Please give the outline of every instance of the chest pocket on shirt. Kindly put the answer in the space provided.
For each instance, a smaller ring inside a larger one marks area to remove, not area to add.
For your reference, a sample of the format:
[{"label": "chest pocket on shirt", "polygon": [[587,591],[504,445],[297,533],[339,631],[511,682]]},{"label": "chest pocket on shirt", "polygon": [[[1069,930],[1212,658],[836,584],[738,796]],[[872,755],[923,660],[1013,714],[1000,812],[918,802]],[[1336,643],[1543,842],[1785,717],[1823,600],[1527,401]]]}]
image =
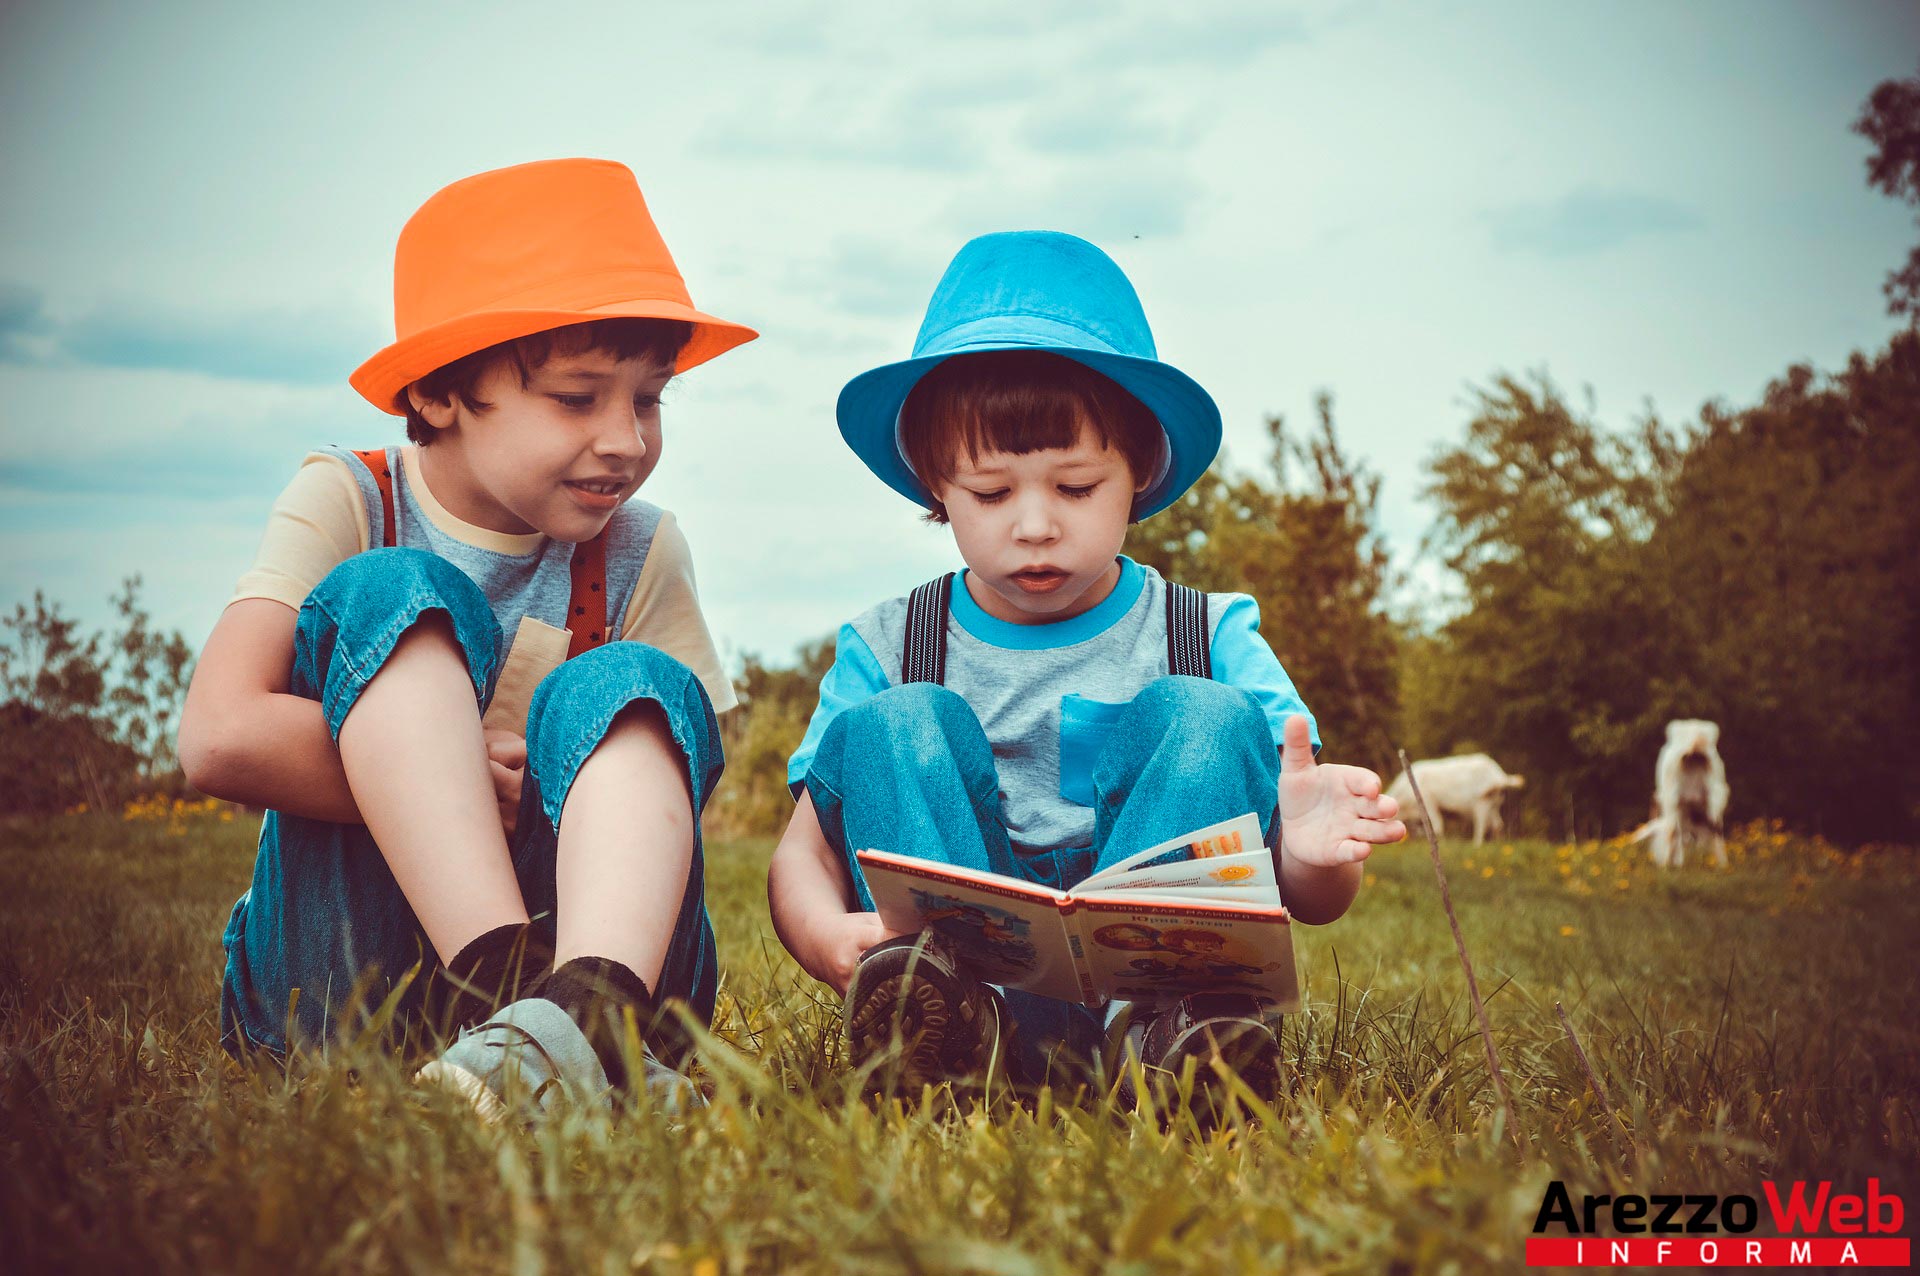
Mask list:
[{"label": "chest pocket on shirt", "polygon": [[1059,739],[1059,797],[1076,805],[1092,808],[1095,802],[1093,775],[1095,763],[1119,719],[1128,707],[1128,703],[1110,703],[1071,694],[1061,697]]}]

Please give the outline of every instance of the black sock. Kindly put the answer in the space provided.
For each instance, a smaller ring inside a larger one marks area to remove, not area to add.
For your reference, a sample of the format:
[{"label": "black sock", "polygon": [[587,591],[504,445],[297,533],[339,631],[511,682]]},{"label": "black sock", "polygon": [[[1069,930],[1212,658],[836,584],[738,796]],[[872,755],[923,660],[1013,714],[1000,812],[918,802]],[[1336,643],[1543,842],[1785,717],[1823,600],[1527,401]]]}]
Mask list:
[{"label": "black sock", "polygon": [[449,1034],[485,1021],[496,1009],[529,994],[552,969],[553,941],[529,922],[496,927],[472,940],[451,960],[435,970],[428,981],[425,1011],[434,1027]]},{"label": "black sock", "polygon": [[581,956],[556,967],[537,994],[560,1005],[581,1028],[602,1063],[611,1084],[624,1088],[628,1080],[624,1050],[626,1013],[630,1010],[641,1042],[670,1064],[684,1052],[673,1016],[659,1007],[645,981],[626,965],[608,958]]}]

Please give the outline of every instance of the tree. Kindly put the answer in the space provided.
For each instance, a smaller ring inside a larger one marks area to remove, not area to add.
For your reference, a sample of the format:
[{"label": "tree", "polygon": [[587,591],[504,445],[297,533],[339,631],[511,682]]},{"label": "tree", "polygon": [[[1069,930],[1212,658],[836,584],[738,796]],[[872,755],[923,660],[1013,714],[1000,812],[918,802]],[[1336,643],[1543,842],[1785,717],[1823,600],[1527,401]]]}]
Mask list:
[{"label": "tree", "polygon": [[149,779],[177,770],[175,746],[177,722],[190,680],[193,653],[178,632],[163,634],[151,630],[151,618],[138,601],[141,576],[124,579],[121,592],[110,599],[122,628],[111,640],[106,671],[106,711],[115,738],[134,752]]},{"label": "tree", "polygon": [[1670,604],[1651,586],[1643,549],[1661,510],[1662,481],[1678,446],[1651,417],[1633,438],[1618,438],[1572,407],[1551,380],[1541,372],[1525,380],[1502,374],[1477,396],[1465,443],[1432,458],[1427,495],[1441,511],[1426,544],[1463,582],[1467,607],[1430,637],[1409,646],[1407,729],[1422,757],[1486,749],[1507,769],[1528,776],[1525,808],[1568,833],[1615,827],[1646,803],[1637,759],[1649,738],[1657,738],[1672,705],[1656,698],[1649,672],[1674,666],[1658,617]]},{"label": "tree", "polygon": [[1126,552],[1170,578],[1200,590],[1248,592],[1260,606],[1262,630],[1320,724],[1330,757],[1387,768],[1396,701],[1397,633],[1385,615],[1384,598],[1391,576],[1387,555],[1376,530],[1379,477],[1346,455],[1338,443],[1329,394],[1316,399],[1316,427],[1302,439],[1291,437],[1279,415],[1266,421],[1270,445],[1265,473],[1235,474],[1220,462],[1170,509],[1130,531]]},{"label": "tree", "polygon": [[[1889,196],[1920,207],[1920,78],[1884,81],[1872,91],[1852,129],[1867,138],[1876,149],[1867,162],[1869,185]],[[1911,251],[1904,267],[1890,274],[1884,286],[1890,314],[1907,314],[1920,323],[1920,244]]]},{"label": "tree", "polygon": [[31,610],[23,603],[0,622],[7,635],[0,643],[0,726],[4,726],[4,775],[0,781],[7,813],[59,809],[84,801],[98,808],[107,805],[112,778],[131,767],[134,759],[113,749],[111,735],[99,718],[106,689],[100,635],[81,636],[78,620],[63,615],[57,602],[51,604],[36,589]]},{"label": "tree", "polygon": [[1526,806],[1565,833],[1610,833],[1635,825],[1644,813],[1666,720],[1694,716],[1718,721],[1737,814],[1775,816],[1846,841],[1911,839],[1920,810],[1910,779],[1920,756],[1920,432],[1920,333],[1904,332],[1876,358],[1857,357],[1832,379],[1797,366],[1747,410],[1710,407],[1679,437],[1651,418],[1634,435],[1612,436],[1569,406],[1549,380],[1500,377],[1480,395],[1465,444],[1434,457],[1429,493],[1442,510],[1429,544],[1463,580],[1467,607],[1433,633],[1408,644],[1404,678],[1408,735],[1424,755],[1483,748],[1528,778]]},{"label": "tree", "polygon": [[175,725],[190,677],[192,653],[178,633],[156,633],[139,601],[140,577],[134,575],[111,600],[120,623],[118,632],[82,635],[79,624],[37,590],[31,608],[19,603],[0,623],[0,719],[4,719],[4,777],[0,777],[5,811],[59,810],[81,801],[101,809],[138,785],[176,787],[179,781],[173,746]]},{"label": "tree", "polygon": [[830,636],[802,645],[795,667],[783,668],[764,664],[756,655],[747,654],[737,686],[742,704],[721,720],[722,741],[728,763],[727,778],[710,806],[707,819],[715,832],[722,835],[775,834],[783,829],[793,809],[793,800],[786,787],[786,764],[802,739],[816,701],[819,684],[834,661],[835,642]]},{"label": "tree", "polygon": [[1677,667],[1723,726],[1722,747],[1737,802],[1844,840],[1909,839],[1920,816],[1912,775],[1920,762],[1920,433],[1920,334],[1907,330],[1874,359],[1855,354],[1846,371],[1827,379],[1798,366],[1770,386],[1760,404],[1740,412],[1710,409],[1672,484],[1668,511],[1651,542],[1649,557],[1677,602],[1665,618],[1691,662]]}]

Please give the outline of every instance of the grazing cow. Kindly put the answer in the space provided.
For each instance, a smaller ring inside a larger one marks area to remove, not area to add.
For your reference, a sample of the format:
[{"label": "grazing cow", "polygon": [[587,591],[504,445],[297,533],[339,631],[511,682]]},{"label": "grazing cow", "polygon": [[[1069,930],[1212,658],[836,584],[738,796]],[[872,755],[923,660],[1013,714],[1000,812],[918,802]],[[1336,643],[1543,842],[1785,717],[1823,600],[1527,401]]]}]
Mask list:
[{"label": "grazing cow", "polygon": [[1652,817],[1634,833],[1634,841],[1650,841],[1652,862],[1663,868],[1684,865],[1688,844],[1707,843],[1716,866],[1726,866],[1723,817],[1730,793],[1718,747],[1719,725],[1705,720],[1672,720],[1666,726],[1666,740],[1657,759]]},{"label": "grazing cow", "polygon": [[[1475,845],[1483,844],[1489,832],[1498,837],[1505,830],[1500,807],[1506,791],[1524,786],[1523,776],[1509,775],[1485,753],[1416,761],[1411,766],[1426,804],[1431,810],[1434,836],[1442,836],[1446,813],[1473,819]],[[1411,825],[1422,817],[1406,772],[1401,773],[1387,790],[1400,804],[1402,816]]]}]

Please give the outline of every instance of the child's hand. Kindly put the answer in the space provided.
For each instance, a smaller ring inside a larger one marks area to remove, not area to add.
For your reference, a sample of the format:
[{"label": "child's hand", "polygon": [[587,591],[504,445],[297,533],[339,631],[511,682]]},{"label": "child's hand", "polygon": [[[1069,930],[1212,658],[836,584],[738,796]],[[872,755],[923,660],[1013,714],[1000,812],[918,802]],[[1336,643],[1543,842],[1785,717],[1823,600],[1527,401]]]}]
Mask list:
[{"label": "child's hand", "polygon": [[1394,843],[1407,837],[1406,825],[1397,819],[1398,805],[1394,798],[1381,795],[1380,777],[1365,768],[1335,764],[1319,765],[1313,758],[1309,726],[1304,716],[1294,715],[1285,723],[1279,796],[1284,852],[1303,863],[1327,868],[1365,860],[1374,844]]},{"label": "child's hand", "polygon": [[512,732],[497,728],[485,728],[483,733],[489,768],[504,831],[511,837],[515,831],[527,756],[527,750],[524,738]]},{"label": "child's hand", "polygon": [[806,964],[809,974],[831,986],[844,998],[862,952],[898,934],[884,924],[876,912],[838,914],[825,921],[815,932],[811,961]]}]

